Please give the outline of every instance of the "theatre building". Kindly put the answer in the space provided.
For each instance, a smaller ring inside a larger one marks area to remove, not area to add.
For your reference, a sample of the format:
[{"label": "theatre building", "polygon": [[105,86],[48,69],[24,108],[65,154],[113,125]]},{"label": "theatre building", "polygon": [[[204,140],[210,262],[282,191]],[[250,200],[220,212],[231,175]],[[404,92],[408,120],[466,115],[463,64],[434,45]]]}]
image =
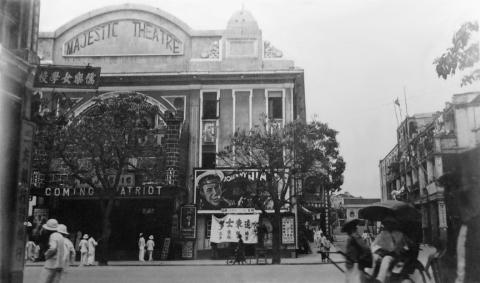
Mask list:
[{"label": "theatre building", "polygon": [[[109,98],[124,93],[136,93],[146,96],[148,102],[158,106],[162,113],[148,122],[158,130],[152,141],[165,147],[166,161],[163,177],[151,181],[133,170],[123,173],[112,216],[111,259],[136,259],[138,234],[142,232],[156,238],[156,259],[199,258],[211,255],[210,237],[212,216],[221,217],[233,211],[206,208],[200,205],[196,191],[200,175],[217,167],[216,153],[229,143],[229,139],[236,128],[248,129],[270,117],[280,126],[296,118],[305,120],[305,103],[303,70],[296,68],[293,61],[284,59],[282,52],[264,39],[256,21],[247,10],[235,12],[222,30],[195,30],[179,19],[157,8],[146,6],[125,4],[98,9],[74,19],[53,31],[40,33],[38,52],[42,63],[57,66],[85,66],[85,73],[80,72],[81,80],[73,76],[69,79],[65,72],[55,79],[53,72],[42,77],[50,83],[62,82],[60,86],[38,88],[37,93],[42,100],[54,97],[53,93],[60,93],[74,100],[74,115],[80,115],[90,107],[95,99]],[[99,235],[101,226],[96,201],[99,194],[92,188],[77,182],[72,186],[63,185],[72,178],[61,164],[49,164],[48,168],[33,168],[31,214],[36,222],[48,217],[55,217],[69,226],[70,233],[78,231]],[[74,84],[99,83],[98,88],[78,89]],[[87,83],[88,69],[101,67],[100,77],[90,75]],[[295,232],[293,228],[288,243],[290,249],[295,249]],[[256,212],[243,206],[241,212],[249,212],[254,222]],[[228,170],[223,170],[223,177],[228,176]],[[134,162],[143,162],[141,157]]]}]

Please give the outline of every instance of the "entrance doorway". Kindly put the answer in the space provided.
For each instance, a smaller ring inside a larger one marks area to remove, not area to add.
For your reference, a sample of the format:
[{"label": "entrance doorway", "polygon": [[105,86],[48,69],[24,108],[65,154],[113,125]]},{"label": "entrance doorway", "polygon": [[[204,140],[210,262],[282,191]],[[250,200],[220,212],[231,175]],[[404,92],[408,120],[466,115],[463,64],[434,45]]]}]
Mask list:
[{"label": "entrance doorway", "polygon": [[[149,235],[154,235],[155,247],[154,258],[159,260],[163,242],[166,237],[171,237],[172,223],[172,219],[174,212],[174,199],[116,199],[114,205],[111,217],[111,227],[112,231],[109,243],[109,260],[138,260],[138,241],[139,233],[143,233],[147,241]],[[60,222],[66,224],[71,234],[79,231],[93,235],[97,241],[101,234],[102,222],[98,200],[60,200],[54,209],[51,210],[51,217],[56,217]]]}]

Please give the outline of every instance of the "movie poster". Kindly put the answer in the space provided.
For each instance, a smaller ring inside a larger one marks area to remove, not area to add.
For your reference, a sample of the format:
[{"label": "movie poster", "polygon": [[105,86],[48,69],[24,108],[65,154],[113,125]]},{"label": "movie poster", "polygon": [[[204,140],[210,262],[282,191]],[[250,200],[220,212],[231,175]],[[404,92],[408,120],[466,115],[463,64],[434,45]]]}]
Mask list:
[{"label": "movie poster", "polygon": [[[270,210],[273,209],[273,203],[266,189],[258,186],[266,186],[266,179],[265,175],[255,169],[243,170],[241,172],[230,169],[213,169],[209,170],[201,169],[194,170],[195,178],[195,187],[196,195],[195,200],[198,210],[220,210],[226,208],[250,208]],[[283,186],[283,180],[279,177],[278,184],[279,191]]]}]

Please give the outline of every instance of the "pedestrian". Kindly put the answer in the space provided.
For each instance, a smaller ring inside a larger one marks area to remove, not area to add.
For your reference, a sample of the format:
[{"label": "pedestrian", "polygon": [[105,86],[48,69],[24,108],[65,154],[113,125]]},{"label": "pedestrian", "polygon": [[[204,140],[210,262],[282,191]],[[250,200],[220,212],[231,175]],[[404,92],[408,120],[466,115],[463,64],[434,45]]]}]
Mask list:
[{"label": "pedestrian", "polygon": [[80,242],[82,239],[82,233],[81,231],[77,231],[74,243],[75,248],[76,252],[76,256],[79,258],[76,260],[80,260],[81,253],[80,252]]},{"label": "pedestrian", "polygon": [[87,265],[91,266],[94,265],[95,259],[95,248],[98,244],[93,237],[94,236],[90,236],[90,237],[88,240],[88,254]]},{"label": "pedestrian", "polygon": [[35,251],[37,246],[33,241],[29,240],[26,244],[25,255],[25,260],[28,261],[35,261],[36,257],[35,256]]},{"label": "pedestrian", "polygon": [[143,237],[143,233],[140,233],[139,236],[138,244],[139,250],[139,261],[145,261],[145,247],[146,243],[145,242],[145,238]]},{"label": "pedestrian", "polygon": [[72,264],[75,260],[75,254],[76,254],[74,246],[70,239],[68,237],[69,233],[68,233],[66,225],[60,224],[58,226],[58,231],[64,238],[64,244],[65,248],[64,259],[63,259],[65,263],[64,269],[65,269]]},{"label": "pedestrian", "polygon": [[245,252],[244,243],[242,239],[242,236],[239,232],[237,235],[238,239],[237,248],[236,246],[235,255],[235,259],[234,263],[236,262],[240,264],[240,263],[243,264],[246,262],[245,256]]},{"label": "pedestrian", "polygon": [[364,268],[372,266],[372,255],[370,249],[364,242],[358,232],[357,226],[360,221],[359,219],[354,219],[344,224],[341,231],[347,233],[348,237],[346,247],[346,273],[345,271],[346,278],[346,283],[361,282],[366,282],[365,275],[363,271]]},{"label": "pedestrian", "polygon": [[155,244],[153,235],[151,235],[150,234],[149,239],[146,244],[147,248],[148,258],[149,261],[152,261],[153,259],[153,252]]},{"label": "pedestrian", "polygon": [[82,266],[87,265],[88,261],[88,234],[84,234],[82,239],[79,244],[81,256],[80,261],[80,266]]},{"label": "pedestrian", "polygon": [[328,238],[324,235],[322,235],[321,242],[321,243],[323,247],[323,251],[324,253],[322,257],[322,262],[328,262],[330,249],[331,247],[331,243]]},{"label": "pedestrian", "polygon": [[49,219],[42,227],[45,234],[48,234],[49,241],[48,242],[48,247],[44,255],[45,259],[44,267],[41,272],[40,275],[39,283],[56,283],[60,282],[62,276],[64,265],[64,257],[65,249],[64,238],[61,234],[57,232],[58,226],[58,221],[55,219]]}]

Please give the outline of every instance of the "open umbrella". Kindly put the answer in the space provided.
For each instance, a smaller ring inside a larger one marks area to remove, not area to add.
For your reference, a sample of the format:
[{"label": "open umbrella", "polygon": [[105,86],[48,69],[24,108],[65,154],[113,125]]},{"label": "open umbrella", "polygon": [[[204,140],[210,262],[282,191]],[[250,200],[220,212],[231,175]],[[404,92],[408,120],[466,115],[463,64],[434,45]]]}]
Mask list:
[{"label": "open umbrella", "polygon": [[359,218],[365,219],[373,221],[382,221],[385,217],[389,216],[393,216],[398,220],[404,222],[421,222],[421,214],[412,204],[400,201],[392,200],[389,200],[377,203],[376,203],[364,208],[359,210]]}]

